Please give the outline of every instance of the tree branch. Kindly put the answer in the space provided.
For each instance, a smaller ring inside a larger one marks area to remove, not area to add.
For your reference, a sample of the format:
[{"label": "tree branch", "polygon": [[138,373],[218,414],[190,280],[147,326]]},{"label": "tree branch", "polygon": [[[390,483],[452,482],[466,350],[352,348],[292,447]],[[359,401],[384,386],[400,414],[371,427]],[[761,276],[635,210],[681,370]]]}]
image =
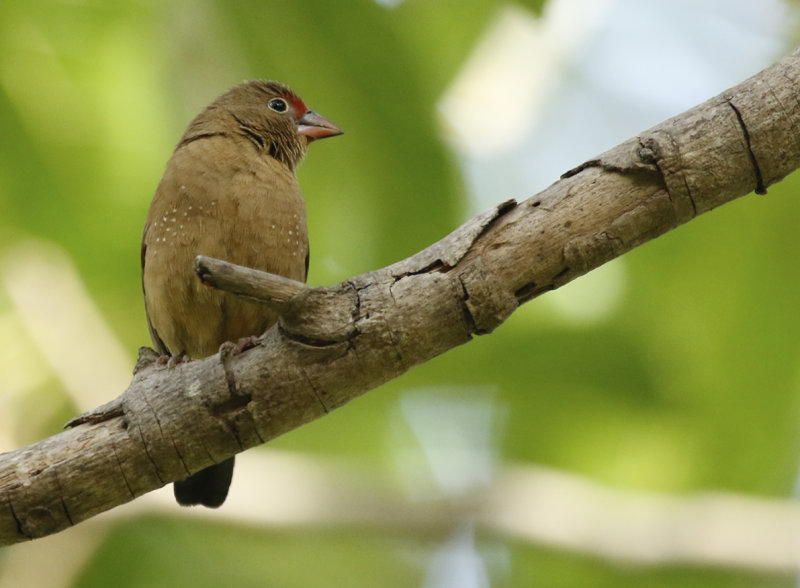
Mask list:
[{"label": "tree branch", "polygon": [[207,285],[230,292],[244,298],[260,302],[270,307],[281,315],[289,313],[302,302],[301,295],[309,290],[306,284],[277,275],[233,264],[217,259],[198,254],[195,260],[195,270],[199,278]]},{"label": "tree branch", "polygon": [[[435,356],[497,327],[522,303],[563,284],[706,211],[755,190],[761,192],[800,166],[800,111],[796,83],[800,70],[800,51],[795,53],[727,92],[657,126],[570,171],[548,189],[521,203],[509,201],[472,219],[445,238],[408,259],[330,287],[299,290],[294,284],[267,277],[271,303],[284,312],[279,324],[264,335],[259,346],[235,356],[224,345],[219,354],[169,369],[154,362],[152,352],[142,353],[129,388],[114,401],[71,422],[72,429],[0,457],[0,486],[7,508],[0,511],[0,544],[8,544],[56,532],[313,420]],[[231,281],[204,260],[203,280],[228,288]],[[240,285],[232,290],[253,298],[260,288]]]}]

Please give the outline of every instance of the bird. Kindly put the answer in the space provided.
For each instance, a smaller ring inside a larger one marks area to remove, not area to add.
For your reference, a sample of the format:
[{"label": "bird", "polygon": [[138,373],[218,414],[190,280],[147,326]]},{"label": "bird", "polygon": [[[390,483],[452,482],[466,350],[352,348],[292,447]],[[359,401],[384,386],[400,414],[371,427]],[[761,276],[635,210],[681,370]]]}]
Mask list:
[{"label": "bird", "polygon": [[[305,282],[308,270],[309,251],[305,203],[295,173],[312,141],[342,134],[342,129],[307,107],[301,98],[285,84],[270,79],[243,82],[221,95],[193,119],[175,147],[153,197],[145,222],[141,248],[142,284],[146,317],[153,345],[171,367],[182,361],[212,356],[224,343],[241,341],[261,335],[278,320],[276,313],[265,306],[210,288],[198,279],[192,267],[195,256],[202,254]],[[224,503],[232,478],[234,458],[207,467],[174,484],[175,499],[182,506],[202,505],[215,509]]]}]

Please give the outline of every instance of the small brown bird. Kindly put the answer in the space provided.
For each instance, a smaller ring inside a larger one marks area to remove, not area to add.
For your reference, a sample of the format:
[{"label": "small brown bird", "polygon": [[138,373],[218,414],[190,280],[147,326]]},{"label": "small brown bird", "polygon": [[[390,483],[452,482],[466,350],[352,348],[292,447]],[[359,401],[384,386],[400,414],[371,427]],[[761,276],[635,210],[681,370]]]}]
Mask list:
[{"label": "small brown bird", "polygon": [[[158,351],[175,359],[205,357],[215,354],[223,343],[261,334],[278,320],[276,314],[263,306],[204,286],[193,272],[193,260],[198,253],[305,282],[308,266],[308,245],[305,204],[294,172],[313,140],[343,133],[337,126],[309,109],[291,89],[279,82],[258,80],[240,84],[215,100],[192,121],[175,148],[153,199],[145,224],[141,254],[145,307],[152,341]],[[180,505],[220,506],[226,498],[232,475],[233,457],[174,484],[175,497]]]}]

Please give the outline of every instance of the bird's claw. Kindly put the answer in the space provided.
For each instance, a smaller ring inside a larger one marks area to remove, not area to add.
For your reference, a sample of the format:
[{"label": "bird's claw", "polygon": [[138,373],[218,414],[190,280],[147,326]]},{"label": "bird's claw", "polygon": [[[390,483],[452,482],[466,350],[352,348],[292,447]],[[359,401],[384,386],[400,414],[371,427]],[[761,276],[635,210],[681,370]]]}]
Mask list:
[{"label": "bird's claw", "polygon": [[165,366],[169,369],[172,369],[178,365],[185,362],[189,361],[189,359],[185,352],[182,352],[176,355],[162,355],[158,357],[155,361],[156,364],[160,366]]},{"label": "bird's claw", "polygon": [[238,339],[236,342],[226,342],[221,345],[219,351],[221,355],[228,356],[233,356],[238,355],[247,350],[258,346],[260,342],[260,338],[256,336],[249,336]]}]

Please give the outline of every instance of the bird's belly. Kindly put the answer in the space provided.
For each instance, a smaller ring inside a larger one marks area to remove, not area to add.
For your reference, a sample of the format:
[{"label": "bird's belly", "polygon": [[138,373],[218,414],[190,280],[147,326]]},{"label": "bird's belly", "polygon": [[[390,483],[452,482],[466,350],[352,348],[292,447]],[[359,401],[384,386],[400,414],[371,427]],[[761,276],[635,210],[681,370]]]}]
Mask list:
[{"label": "bird's belly", "polygon": [[185,353],[191,358],[205,357],[216,353],[222,343],[261,334],[277,320],[277,315],[264,305],[239,298],[232,294],[216,290],[202,283],[193,271],[193,261],[196,255],[202,254],[298,280],[305,281],[305,258],[308,251],[304,211],[281,210],[279,206],[268,214],[236,209],[238,213],[246,212],[250,218],[229,212],[184,218],[183,226],[166,223],[171,229],[168,237],[160,236],[157,229],[147,238],[154,245],[146,251],[144,286],[147,309],[152,326],[171,354]]}]

